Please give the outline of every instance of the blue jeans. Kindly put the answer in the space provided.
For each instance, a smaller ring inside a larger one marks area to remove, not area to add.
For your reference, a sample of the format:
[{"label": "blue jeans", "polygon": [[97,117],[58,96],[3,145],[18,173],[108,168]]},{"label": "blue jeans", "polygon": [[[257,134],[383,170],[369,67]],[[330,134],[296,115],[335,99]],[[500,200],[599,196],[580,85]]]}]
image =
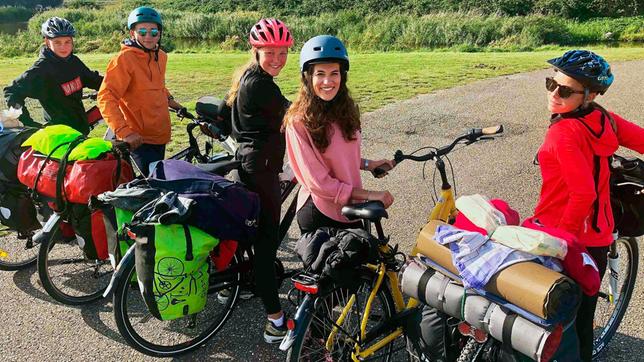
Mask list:
[{"label": "blue jeans", "polygon": [[130,153],[140,171],[147,177],[150,172],[150,164],[156,161],[164,159],[165,153],[165,145],[143,144]]}]

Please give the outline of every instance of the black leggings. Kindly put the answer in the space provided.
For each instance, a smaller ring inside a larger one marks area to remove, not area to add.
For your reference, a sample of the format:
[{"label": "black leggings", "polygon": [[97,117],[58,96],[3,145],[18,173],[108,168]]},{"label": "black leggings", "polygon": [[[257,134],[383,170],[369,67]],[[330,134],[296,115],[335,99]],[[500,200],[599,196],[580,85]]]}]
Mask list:
[{"label": "black leggings", "polygon": [[239,175],[241,181],[252,191],[258,193],[260,200],[260,215],[257,239],[254,244],[254,264],[255,292],[262,300],[267,314],[274,314],[282,311],[278,294],[278,286],[275,265],[278,248],[280,244],[279,235],[279,227],[281,207],[280,188],[278,174],[274,172],[246,173],[240,170]]},{"label": "black leggings", "polygon": [[[577,313],[576,324],[577,333],[579,338],[580,356],[582,361],[589,362],[592,360],[592,353],[594,336],[593,335],[593,320],[598,298],[598,294],[589,297],[583,293],[580,306]],[[602,280],[607,268],[607,254],[609,250],[608,246],[604,247],[587,247],[588,253],[592,256],[596,263],[600,274],[600,280]]]},{"label": "black leggings", "polygon": [[302,234],[315,231],[321,227],[330,227],[342,229],[355,228],[362,228],[362,223],[358,221],[358,222],[343,223],[332,219],[323,214],[315,205],[310,196],[309,197],[303,206],[297,211],[297,221]]}]

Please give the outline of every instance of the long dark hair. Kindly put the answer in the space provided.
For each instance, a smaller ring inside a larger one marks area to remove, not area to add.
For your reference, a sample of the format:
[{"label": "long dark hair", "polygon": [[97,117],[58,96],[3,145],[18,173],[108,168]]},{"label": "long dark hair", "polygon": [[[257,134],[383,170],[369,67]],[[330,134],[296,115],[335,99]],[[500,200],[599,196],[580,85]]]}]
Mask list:
[{"label": "long dark hair", "polygon": [[347,81],[347,71],[341,71],[341,82],[337,95],[330,101],[324,101],[315,94],[312,83],[314,66],[310,66],[307,71],[302,73],[300,88],[297,97],[288,110],[284,119],[284,126],[288,126],[297,119],[301,120],[310,134],[315,146],[320,152],[324,152],[329,145],[331,134],[331,124],[335,122],[340,127],[344,140],[356,140],[355,132],[361,130],[360,114],[358,107],[352,98],[346,85]]}]

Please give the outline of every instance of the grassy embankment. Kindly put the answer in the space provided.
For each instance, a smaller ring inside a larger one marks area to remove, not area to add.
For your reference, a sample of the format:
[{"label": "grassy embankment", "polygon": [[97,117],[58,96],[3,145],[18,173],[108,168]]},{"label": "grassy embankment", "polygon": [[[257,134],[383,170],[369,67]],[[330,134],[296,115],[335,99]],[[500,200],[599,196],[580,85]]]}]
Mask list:
[{"label": "grassy embankment", "polygon": [[[480,79],[546,68],[545,60],[563,53],[562,49],[535,52],[471,53],[454,52],[358,53],[351,52],[351,67],[349,85],[353,95],[360,105],[363,112],[375,110],[391,102],[410,98],[416,95],[464,84]],[[193,108],[197,98],[202,95],[212,95],[223,96],[229,86],[231,75],[235,69],[247,61],[249,55],[239,52],[227,53],[197,54],[169,54],[167,84],[177,99],[189,108]],[[288,99],[293,99],[299,84],[297,53],[292,53],[286,67],[276,81]],[[30,66],[34,58],[0,59],[0,85],[5,85]],[[644,48],[591,48],[612,61],[644,59]],[[103,72],[110,57],[106,54],[82,54],[81,58],[93,69]],[[185,143],[183,125],[174,120],[174,138],[169,150],[176,149]]]}]

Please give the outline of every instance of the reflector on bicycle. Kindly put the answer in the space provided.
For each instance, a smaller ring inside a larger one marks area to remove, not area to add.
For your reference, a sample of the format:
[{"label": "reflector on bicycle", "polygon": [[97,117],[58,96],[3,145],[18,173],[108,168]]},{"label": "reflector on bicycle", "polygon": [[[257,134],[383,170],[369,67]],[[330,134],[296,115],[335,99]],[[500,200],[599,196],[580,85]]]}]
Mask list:
[{"label": "reflector on bicycle", "polygon": [[296,275],[291,278],[295,288],[299,290],[308,294],[317,294],[319,291],[318,280],[319,276],[315,274],[311,274],[306,272],[301,273]]},{"label": "reflector on bicycle", "polygon": [[294,287],[299,290],[306,293],[311,294],[317,294],[318,292],[318,285],[316,284],[312,285],[308,285],[297,282],[294,282]]}]

